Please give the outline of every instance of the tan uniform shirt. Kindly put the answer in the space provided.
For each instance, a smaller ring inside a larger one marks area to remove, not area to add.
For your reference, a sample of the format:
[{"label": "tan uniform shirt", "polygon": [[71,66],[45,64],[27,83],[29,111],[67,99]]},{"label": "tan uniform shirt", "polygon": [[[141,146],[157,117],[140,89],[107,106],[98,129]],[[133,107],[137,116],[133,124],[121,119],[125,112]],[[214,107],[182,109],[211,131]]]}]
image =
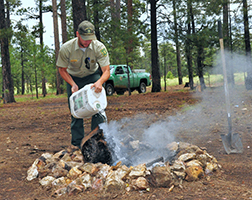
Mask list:
[{"label": "tan uniform shirt", "polygon": [[[59,67],[67,68],[67,72],[73,76],[81,78],[89,75],[94,73],[98,68],[98,64],[96,63],[99,63],[101,67],[102,67],[106,66],[110,64],[109,60],[109,56],[106,48],[103,43],[97,40],[93,40],[83,53],[78,44],[78,39],[77,37],[65,43],[64,43],[60,49],[56,65]],[[90,69],[89,70],[86,66],[87,59],[90,65]]]}]

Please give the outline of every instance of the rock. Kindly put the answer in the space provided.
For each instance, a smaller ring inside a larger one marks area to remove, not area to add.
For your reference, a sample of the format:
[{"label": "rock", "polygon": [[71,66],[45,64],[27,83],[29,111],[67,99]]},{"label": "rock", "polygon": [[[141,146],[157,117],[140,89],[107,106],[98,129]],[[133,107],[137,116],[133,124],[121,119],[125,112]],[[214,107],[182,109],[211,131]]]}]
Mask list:
[{"label": "rock", "polygon": [[92,187],[92,178],[90,174],[86,173],[82,175],[79,177],[79,179],[81,183],[84,187],[84,191],[85,190]]},{"label": "rock", "polygon": [[66,162],[72,161],[71,157],[69,153],[65,153],[63,157],[61,159]]},{"label": "rock", "polygon": [[187,153],[195,153],[201,150],[200,149],[198,146],[189,144],[190,143],[179,143],[179,151],[180,151],[177,156],[179,157],[181,155]]},{"label": "rock", "polygon": [[135,141],[130,141],[129,143],[132,148],[135,149],[139,149],[139,140],[133,140]]},{"label": "rock", "polygon": [[207,162],[205,169],[205,173],[208,174],[209,174],[213,172],[218,170],[218,168],[219,168],[217,163],[211,163]]},{"label": "rock", "polygon": [[135,180],[133,180],[132,185],[133,185],[137,188],[136,189],[142,190],[146,190],[148,187],[148,181],[143,177],[139,177]]},{"label": "rock", "polygon": [[122,180],[118,179],[114,179],[108,178],[105,183],[104,187],[106,191],[106,192],[110,192],[119,191],[123,189],[124,187],[125,189],[125,184]]},{"label": "rock", "polygon": [[63,176],[67,176],[68,172],[69,171],[61,167],[63,166],[59,164],[57,164],[52,168],[51,173],[52,171],[52,176],[56,178],[62,177]]},{"label": "rock", "polygon": [[77,168],[78,167],[74,167],[68,172],[67,177],[73,180],[74,179],[75,179],[80,175],[82,174],[82,171]]},{"label": "rock", "polygon": [[47,186],[51,184],[55,179],[55,178],[51,176],[47,176],[45,177],[38,182],[43,186]]},{"label": "rock", "polygon": [[71,156],[72,161],[77,162],[83,162],[83,156],[81,151],[79,149],[78,151],[74,151],[72,155]]},{"label": "rock", "polygon": [[77,169],[79,169],[84,172],[86,172],[92,175],[93,174],[97,173],[99,169],[98,169],[96,165],[92,163],[86,163],[82,165]]},{"label": "rock", "polygon": [[129,177],[134,178],[138,177],[143,176],[143,177],[147,175],[148,174],[147,170],[148,171],[146,167],[146,164],[140,164],[136,166],[132,168],[132,169],[129,174]]},{"label": "rock", "polygon": [[108,174],[111,169],[111,166],[107,165],[108,164],[104,164],[99,167],[99,171],[97,173],[96,177],[103,178],[101,179],[106,179],[106,178]]},{"label": "rock", "polygon": [[208,158],[207,157],[205,154],[200,154],[196,156],[196,158],[202,165],[202,167],[205,167],[207,163]]},{"label": "rock", "polygon": [[203,165],[200,161],[196,160],[192,160],[188,162],[186,162],[186,167],[196,166],[200,167],[203,167]]},{"label": "rock", "polygon": [[186,174],[185,180],[190,181],[195,181],[202,177],[204,173],[202,167],[196,166],[192,166],[187,168],[186,169],[185,171],[187,175]]},{"label": "rock", "polygon": [[183,161],[184,162],[195,159],[196,158],[196,154],[194,153],[187,153],[180,155],[178,158],[179,161]]},{"label": "rock", "polygon": [[182,150],[183,150],[191,146],[191,144],[189,143],[182,142],[178,142],[179,149]]},{"label": "rock", "polygon": [[67,187],[63,187],[58,189],[53,193],[54,194],[51,196],[56,196],[57,197],[61,196],[67,193]]},{"label": "rock", "polygon": [[95,179],[94,183],[93,181],[92,189],[98,190],[102,190],[103,188],[103,183],[102,179],[96,178],[98,179]]},{"label": "rock", "polygon": [[170,187],[173,183],[173,178],[172,174],[170,170],[171,169],[166,166],[157,166],[152,169],[152,174],[155,179],[156,183],[156,186],[159,187]]},{"label": "rock", "polygon": [[68,152],[66,150],[62,150],[56,153],[52,156],[54,158],[52,159],[59,160]]},{"label": "rock", "polygon": [[77,181],[72,181],[67,187],[67,188],[66,192],[70,195],[78,193],[83,191],[83,186],[81,185],[79,185],[75,182]]},{"label": "rock", "polygon": [[171,151],[177,152],[179,147],[179,144],[177,142],[173,142],[169,144],[165,147]]},{"label": "rock", "polygon": [[128,174],[129,176],[129,174],[131,171],[131,169],[124,165],[122,167],[118,168],[115,172],[116,176],[120,179],[122,180],[125,179]]},{"label": "rock", "polygon": [[65,184],[66,182],[66,178],[65,177],[62,177],[58,178],[52,181],[52,185],[55,186],[61,186]]},{"label": "rock", "polygon": [[52,161],[53,159],[53,154],[49,153],[43,153],[40,158],[41,160],[41,157],[44,157],[47,162],[45,163],[48,163]]},{"label": "rock", "polygon": [[27,172],[27,178],[25,178],[29,181],[30,181],[38,177],[39,173],[38,170],[37,165],[39,161],[39,159],[36,159],[33,163],[31,167],[30,166]]},{"label": "rock", "polygon": [[184,162],[177,160],[176,159],[172,166],[170,166],[171,171],[179,178],[184,179],[186,175],[185,170],[186,168]]},{"label": "rock", "polygon": [[69,170],[73,167],[70,166],[62,160],[61,159],[58,163],[59,166],[61,166],[61,168],[65,169],[69,171],[71,171]]}]

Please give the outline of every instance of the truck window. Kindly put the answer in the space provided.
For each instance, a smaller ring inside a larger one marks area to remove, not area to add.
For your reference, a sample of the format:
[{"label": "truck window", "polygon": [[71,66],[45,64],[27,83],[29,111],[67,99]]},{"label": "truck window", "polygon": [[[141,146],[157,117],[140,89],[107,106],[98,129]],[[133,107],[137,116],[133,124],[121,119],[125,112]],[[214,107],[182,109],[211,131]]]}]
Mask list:
[{"label": "truck window", "polygon": [[124,71],[123,71],[122,67],[117,67],[115,73],[116,74],[124,74]]},{"label": "truck window", "polygon": [[124,70],[127,74],[128,72],[128,67],[126,66],[124,66]]}]

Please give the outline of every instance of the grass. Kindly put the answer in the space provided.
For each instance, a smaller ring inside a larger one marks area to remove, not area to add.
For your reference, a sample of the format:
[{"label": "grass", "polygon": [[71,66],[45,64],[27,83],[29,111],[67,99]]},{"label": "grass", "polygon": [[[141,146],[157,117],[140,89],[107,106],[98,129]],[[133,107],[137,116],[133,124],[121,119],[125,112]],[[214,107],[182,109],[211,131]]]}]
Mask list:
[{"label": "grass", "polygon": [[[221,74],[215,74],[213,75],[205,75],[204,78],[206,86],[210,86],[208,87],[218,84],[222,84],[223,82],[223,75]],[[244,73],[234,73],[234,75],[235,83],[239,83],[244,82]],[[167,79],[166,82],[167,80],[166,84],[169,86],[174,86],[179,84],[178,79],[179,78],[175,78],[171,79]],[[196,76],[193,78],[195,86],[196,85],[199,85],[200,81],[198,76]],[[183,77],[182,79],[184,85],[187,82],[189,82],[189,78],[187,77]],[[164,87],[165,83],[164,84],[164,79],[162,76],[161,81],[161,86]]]},{"label": "grass", "polygon": [[[54,92],[51,88],[45,98],[41,95],[42,91],[39,91],[39,97],[37,100],[36,95],[37,94],[31,94],[19,95],[15,95],[15,98],[16,102],[35,101],[39,101],[45,99],[56,98],[60,98],[64,97],[64,99],[67,95],[66,93],[61,95],[56,95],[56,89]],[[213,75],[205,75],[204,77],[205,83],[207,87],[212,87],[219,84],[223,84],[223,75],[221,74],[217,74]],[[235,83],[244,83],[244,73],[235,73],[234,75]],[[174,86],[179,85],[178,80],[178,78],[175,78],[171,79],[167,79],[166,81],[167,86]],[[195,78],[194,76],[194,86],[199,85],[199,79],[197,75]],[[183,84],[186,84],[184,83],[189,82],[189,78],[187,77],[183,77]],[[163,77],[161,77],[161,87],[164,87],[165,85]],[[0,105],[3,104],[3,101],[0,101]]]},{"label": "grass", "polygon": [[21,102],[32,101],[30,100],[34,101],[38,101],[46,99],[54,98],[58,98],[67,97],[67,94],[57,95],[56,96],[56,92],[54,93],[48,93],[44,98],[43,95],[39,94],[39,98],[37,100],[36,95],[32,94],[18,95],[13,96],[15,97],[16,102]]}]

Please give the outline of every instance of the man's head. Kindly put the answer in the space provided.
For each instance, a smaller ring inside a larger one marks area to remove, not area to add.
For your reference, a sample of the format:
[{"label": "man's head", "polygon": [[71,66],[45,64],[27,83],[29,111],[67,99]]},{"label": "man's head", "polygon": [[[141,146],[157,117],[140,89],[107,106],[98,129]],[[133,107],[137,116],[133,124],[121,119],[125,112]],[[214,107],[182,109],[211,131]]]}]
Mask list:
[{"label": "man's head", "polygon": [[95,35],[94,26],[92,23],[86,20],[82,22],[81,22],[78,27],[78,30],[77,30],[79,34],[83,40],[95,40],[97,39]]}]

